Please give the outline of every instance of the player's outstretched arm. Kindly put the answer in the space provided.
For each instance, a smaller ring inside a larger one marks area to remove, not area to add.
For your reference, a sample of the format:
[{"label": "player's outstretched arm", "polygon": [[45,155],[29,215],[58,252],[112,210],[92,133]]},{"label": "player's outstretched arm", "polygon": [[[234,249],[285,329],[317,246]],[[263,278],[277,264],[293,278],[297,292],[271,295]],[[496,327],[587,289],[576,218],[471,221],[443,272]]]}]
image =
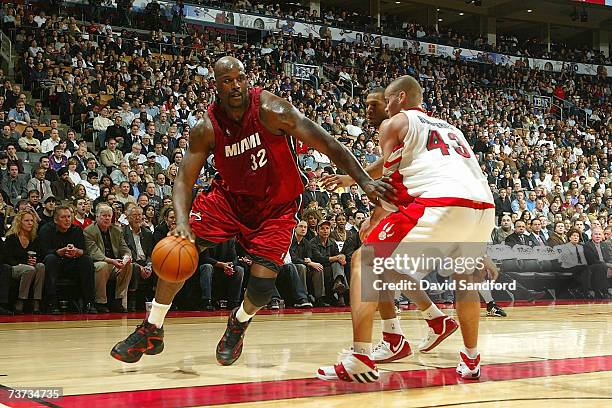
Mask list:
[{"label": "player's outstretched arm", "polygon": [[[380,137],[379,143],[384,155],[365,168],[366,173],[371,177],[375,179],[379,178],[383,176],[383,168],[385,160],[384,152],[387,151],[390,153],[396,145],[394,141],[394,138],[388,137],[388,131],[386,131],[389,121],[389,119],[385,119],[379,127]],[[348,187],[356,182],[349,176],[345,175],[329,175],[322,178],[322,183],[325,188],[330,185],[334,185],[338,187]]]},{"label": "player's outstretched arm", "polygon": [[176,219],[176,229],[171,232],[175,235],[179,235],[189,239],[195,242],[195,237],[189,225],[189,216],[192,202],[192,189],[209,154],[214,148],[214,129],[207,114],[195,125],[191,131],[188,151],[181,163],[174,187],[173,192],[173,201]]},{"label": "player's outstretched arm", "polygon": [[287,101],[268,92],[263,92],[260,116],[263,124],[272,133],[280,135],[292,135],[308,145],[325,154],[341,168],[345,171],[359,184],[370,199],[375,200],[379,197],[394,199],[394,189],[388,183],[372,180],[349,150],[330,135],[321,127],[306,117]]}]

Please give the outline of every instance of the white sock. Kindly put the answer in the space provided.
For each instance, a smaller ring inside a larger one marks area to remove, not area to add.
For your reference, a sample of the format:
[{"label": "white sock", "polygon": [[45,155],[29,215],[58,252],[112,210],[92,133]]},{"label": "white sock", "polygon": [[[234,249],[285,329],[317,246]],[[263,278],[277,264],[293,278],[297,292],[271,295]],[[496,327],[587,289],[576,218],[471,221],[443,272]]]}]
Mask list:
[{"label": "white sock", "polygon": [[150,313],[147,319],[148,322],[155,325],[156,327],[161,328],[164,322],[165,317],[171,306],[171,304],[166,305],[157,303],[155,299],[153,299]]},{"label": "white sock", "polygon": [[480,289],[479,292],[485,302],[488,303],[493,302],[494,300],[492,296],[491,291],[488,289]]},{"label": "white sock", "polygon": [[243,302],[240,307],[236,313],[236,317],[239,322],[243,323],[251,319],[255,314],[249,315],[251,314],[246,313],[243,306],[244,304]]},{"label": "white sock", "polygon": [[371,343],[358,342],[354,342],[353,345],[353,349],[354,353],[366,355],[366,356],[371,357]]},{"label": "white sock", "polygon": [[395,318],[389,319],[382,319],[382,324],[383,332],[397,334],[404,336],[400,325],[399,319],[396,316]]},{"label": "white sock", "polygon": [[429,320],[434,319],[438,317],[444,316],[444,315],[436,305],[432,303],[430,307],[425,310],[421,311],[422,314],[425,319]]},{"label": "white sock", "polygon": [[474,359],[478,356],[478,353],[477,348],[469,348],[465,347],[464,346],[463,351],[469,358]]}]

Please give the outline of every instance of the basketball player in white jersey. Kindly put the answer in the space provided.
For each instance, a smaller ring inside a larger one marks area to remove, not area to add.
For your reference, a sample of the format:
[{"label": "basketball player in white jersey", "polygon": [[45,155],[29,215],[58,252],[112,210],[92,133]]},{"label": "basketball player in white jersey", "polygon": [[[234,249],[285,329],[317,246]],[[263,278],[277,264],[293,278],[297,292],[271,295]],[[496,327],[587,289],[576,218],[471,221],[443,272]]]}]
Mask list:
[{"label": "basketball player in white jersey", "polygon": [[[383,336],[377,345],[372,348],[372,359],[377,363],[389,363],[410,356],[412,352],[410,345],[403,333],[395,308],[394,302],[381,302],[377,305],[381,319]],[[417,287],[413,290],[402,291],[417,307],[428,324],[428,335],[418,346],[418,350],[423,353],[431,351],[457,330],[458,324],[455,320],[445,314],[431,301],[426,292]],[[384,88],[373,88],[366,97],[366,118],[369,125],[374,126],[382,132],[379,144],[383,150],[389,149],[389,154],[395,146],[384,139],[383,129],[389,121],[384,94]],[[334,185],[338,187],[348,187],[355,183],[349,175],[330,175],[323,179],[323,185]],[[383,159],[381,158],[366,168],[366,172],[373,178],[380,178],[383,174]],[[399,107],[407,109],[411,107],[406,100],[402,100],[406,104]]]},{"label": "basketball player in white jersey", "polygon": [[[374,254],[384,252],[391,260],[402,251],[400,243],[427,246],[429,242],[440,258],[446,257],[483,259],[490,233],[494,226],[494,201],[486,179],[473,152],[460,131],[446,122],[429,117],[420,108],[422,101],[422,89],[416,80],[409,76],[403,76],[392,82],[384,91],[390,120],[382,130],[381,140],[385,139],[394,149],[383,148],[384,160],[384,175],[389,178],[396,191],[397,198],[391,203],[382,201],[369,221],[365,221],[359,234],[365,238],[363,247],[353,254],[352,273],[362,277],[352,280],[351,297],[353,329],[353,354],[345,355],[338,364],[319,368],[317,375],[320,379],[353,382],[371,382],[379,379],[376,363],[371,359],[371,346],[373,319],[377,306],[375,301],[362,299],[362,283],[364,293],[371,290],[368,285],[374,280],[373,272],[365,269],[362,276],[362,266],[372,265]],[[456,307],[465,347],[461,350],[457,372],[463,379],[477,379],[480,375],[480,357],[477,346],[480,305],[477,290],[463,289],[462,284],[478,281],[473,269],[467,269],[461,273],[453,273],[454,280],[458,283]],[[401,274],[389,270],[384,279],[397,279]],[[418,270],[416,276],[417,280],[430,271]],[[411,108],[400,111],[403,105]]]}]

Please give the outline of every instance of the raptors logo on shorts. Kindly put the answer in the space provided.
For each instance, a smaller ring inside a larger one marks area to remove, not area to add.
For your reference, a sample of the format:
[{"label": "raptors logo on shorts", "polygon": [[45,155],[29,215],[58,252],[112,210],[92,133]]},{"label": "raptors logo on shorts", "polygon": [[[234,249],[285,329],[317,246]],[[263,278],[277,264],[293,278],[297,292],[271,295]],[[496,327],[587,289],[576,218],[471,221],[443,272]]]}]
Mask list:
[{"label": "raptors logo on shorts", "polygon": [[378,233],[378,238],[380,241],[384,241],[388,238],[394,237],[395,233],[396,232],[392,232],[392,231],[394,224],[388,222],[383,225],[382,230]]}]

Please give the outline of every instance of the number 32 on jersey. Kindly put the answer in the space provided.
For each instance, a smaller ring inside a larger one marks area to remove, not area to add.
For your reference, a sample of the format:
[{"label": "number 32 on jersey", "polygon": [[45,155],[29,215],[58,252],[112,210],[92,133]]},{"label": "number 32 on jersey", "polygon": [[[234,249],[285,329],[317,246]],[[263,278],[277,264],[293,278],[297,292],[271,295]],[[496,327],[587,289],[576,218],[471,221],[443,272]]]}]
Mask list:
[{"label": "number 32 on jersey", "polygon": [[260,149],[257,153],[253,154],[251,154],[251,159],[252,163],[251,168],[254,171],[259,170],[257,169],[261,168],[267,164],[266,149]]},{"label": "number 32 on jersey", "polygon": [[[427,144],[427,149],[430,151],[436,149],[440,149],[442,155],[447,156],[450,154],[449,149],[449,144],[445,143],[444,139],[440,133],[436,130],[431,130],[428,137]],[[450,140],[457,144],[453,148],[456,153],[465,158],[471,158],[470,151],[465,145],[459,136],[451,132],[448,132],[447,135]]]}]

